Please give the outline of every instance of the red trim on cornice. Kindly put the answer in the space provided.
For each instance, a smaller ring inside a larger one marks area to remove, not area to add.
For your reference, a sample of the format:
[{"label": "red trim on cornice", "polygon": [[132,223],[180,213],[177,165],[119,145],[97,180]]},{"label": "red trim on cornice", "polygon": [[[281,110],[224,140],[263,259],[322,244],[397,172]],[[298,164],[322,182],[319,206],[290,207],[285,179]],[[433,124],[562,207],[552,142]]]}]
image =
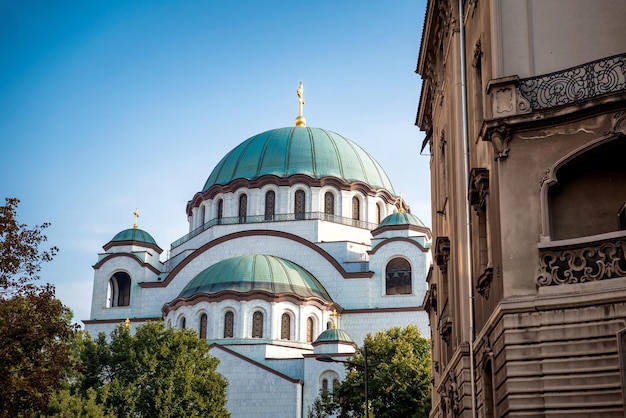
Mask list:
[{"label": "red trim on cornice", "polygon": [[266,291],[240,292],[229,290],[213,294],[203,293],[196,294],[188,298],[177,298],[165,304],[162,309],[163,316],[167,315],[171,310],[179,308],[183,306],[192,306],[198,303],[205,302],[219,302],[225,300],[247,301],[254,300],[261,300],[269,302],[291,302],[298,305],[312,305],[320,309],[335,309],[340,312],[340,307],[332,301],[326,301],[317,297],[304,298],[291,293],[274,294]]},{"label": "red trim on cornice", "polygon": [[295,384],[303,385],[303,381],[299,379],[295,379],[288,376],[253,360],[223,346],[222,344],[214,343],[209,346],[210,349],[217,348],[242,360],[262,369],[283,379]]},{"label": "red trim on cornice", "polygon": [[272,236],[294,241],[307,247],[316,252],[327,260],[345,279],[354,278],[371,278],[375,274],[372,272],[346,272],[340,264],[331,255],[321,248],[305,239],[296,235],[281,231],[267,230],[248,230],[229,234],[218,238],[207,243],[193,252],[177,265],[162,282],[142,282],[138,285],[143,288],[151,288],[166,287],[173,279],[187,264],[200,255],[211,248],[228,241],[239,238],[253,236]]},{"label": "red trim on cornice", "polygon": [[161,317],[143,317],[145,318],[118,318],[108,319],[96,320],[98,319],[90,320],[80,320],[85,324],[104,324],[117,323],[122,324],[128,319],[129,319],[131,323],[134,322],[160,321],[164,318]]},{"label": "red trim on cornice", "polygon": [[141,241],[131,240],[124,241],[111,241],[104,245],[103,248],[106,251],[113,247],[118,246],[128,246],[126,245],[134,246],[138,246],[155,250],[159,254],[161,254],[163,250],[157,245]]},{"label": "red trim on cornice", "polygon": [[295,174],[288,177],[279,177],[275,175],[265,175],[253,180],[244,179],[242,178],[236,179],[225,185],[221,185],[217,184],[212,186],[204,193],[200,192],[196,193],[186,206],[186,214],[191,217],[192,209],[199,206],[203,200],[212,199],[218,194],[223,193],[233,192],[240,188],[246,188],[250,189],[261,188],[269,184],[273,184],[279,186],[292,186],[296,184],[304,184],[310,187],[317,187],[332,186],[340,190],[352,191],[357,190],[361,191],[364,195],[379,196],[389,204],[393,204],[397,198],[389,193],[386,189],[374,189],[364,182],[357,181],[350,183],[345,182],[339,178],[335,177],[326,177],[319,179],[315,179],[303,174]]},{"label": "red trim on cornice", "polygon": [[380,248],[392,242],[406,242],[412,244],[416,246],[423,252],[428,252],[429,250],[414,240],[409,238],[401,237],[395,237],[386,239],[375,247],[375,248],[366,252],[371,255],[376,253]]},{"label": "red trim on cornice", "polygon": [[376,236],[387,231],[409,230],[427,234],[428,239],[432,239],[432,235],[430,229],[426,227],[422,227],[414,225],[409,225],[405,224],[403,225],[391,225],[385,226],[375,229],[371,232],[372,236]]},{"label": "red trim on cornice", "polygon": [[95,270],[99,269],[106,262],[114,258],[121,257],[128,257],[134,260],[139,263],[142,268],[147,268],[153,272],[158,276],[161,272],[152,265],[148,263],[143,262],[138,258],[132,254],[128,253],[111,253],[101,260],[92,266]]}]

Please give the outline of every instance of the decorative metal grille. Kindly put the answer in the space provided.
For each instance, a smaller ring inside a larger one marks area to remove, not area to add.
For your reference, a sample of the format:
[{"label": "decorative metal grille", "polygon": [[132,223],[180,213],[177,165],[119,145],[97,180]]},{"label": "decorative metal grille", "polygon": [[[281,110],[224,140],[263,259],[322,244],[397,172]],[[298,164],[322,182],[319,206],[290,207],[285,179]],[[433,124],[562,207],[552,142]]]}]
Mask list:
[{"label": "decorative metal grille", "polygon": [[253,316],[252,333],[252,337],[255,338],[262,338],[263,336],[263,313],[256,311],[258,312],[254,312]]},{"label": "decorative metal grille", "polygon": [[621,54],[587,63],[579,66],[548,74],[520,80],[520,92],[530,102],[532,110],[538,110],[570,104],[611,93],[626,90],[626,54]]},{"label": "decorative metal grille", "polygon": [[234,313],[229,311],[230,312],[226,312],[224,319],[224,338],[232,338],[234,335]]},{"label": "decorative metal grille", "polygon": [[275,192],[273,191],[268,191],[265,196],[265,219],[268,220],[272,220],[275,213]]},{"label": "decorative metal grille", "polygon": [[207,326],[208,320],[207,315],[203,313],[200,318],[200,326],[199,333],[200,339],[206,339],[207,337]]},{"label": "decorative metal grille", "polygon": [[335,210],[334,207],[335,206],[334,201],[334,194],[331,192],[326,192],[324,198],[324,212],[325,214],[334,215]]},{"label": "decorative metal grille", "polygon": [[352,202],[352,218],[355,220],[360,220],[360,202],[358,198],[357,197],[353,197]]},{"label": "decorative metal grille", "polygon": [[538,287],[556,285],[581,283],[626,276],[626,241],[621,240],[605,241],[578,248],[573,248],[558,250],[541,250],[539,261],[540,265],[536,283]]},{"label": "decorative metal grille", "polygon": [[294,212],[296,215],[296,219],[304,219],[305,210],[305,192],[302,190],[297,190],[295,193]]},{"label": "decorative metal grille", "polygon": [[411,267],[409,262],[402,258],[395,258],[389,262],[386,268],[386,295],[409,294],[412,292],[411,279]]},{"label": "decorative metal grille", "polygon": [[289,340],[290,338],[290,318],[289,314],[285,313],[284,313],[281,318],[281,339]]}]

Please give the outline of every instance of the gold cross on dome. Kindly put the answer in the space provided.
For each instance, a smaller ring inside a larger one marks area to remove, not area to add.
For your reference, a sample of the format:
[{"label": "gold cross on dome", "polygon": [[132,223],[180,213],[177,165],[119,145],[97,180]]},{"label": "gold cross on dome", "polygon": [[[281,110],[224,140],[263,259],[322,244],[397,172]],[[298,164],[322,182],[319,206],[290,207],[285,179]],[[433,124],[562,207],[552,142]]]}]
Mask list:
[{"label": "gold cross on dome", "polygon": [[334,309],[330,316],[331,316],[333,324],[332,325],[333,329],[337,329],[337,320],[339,317],[340,316],[335,309]]},{"label": "gold cross on dome", "polygon": [[135,209],[134,213],[133,211],[134,216],[134,220],[133,229],[137,229],[138,227],[137,220],[139,216],[138,209]]}]

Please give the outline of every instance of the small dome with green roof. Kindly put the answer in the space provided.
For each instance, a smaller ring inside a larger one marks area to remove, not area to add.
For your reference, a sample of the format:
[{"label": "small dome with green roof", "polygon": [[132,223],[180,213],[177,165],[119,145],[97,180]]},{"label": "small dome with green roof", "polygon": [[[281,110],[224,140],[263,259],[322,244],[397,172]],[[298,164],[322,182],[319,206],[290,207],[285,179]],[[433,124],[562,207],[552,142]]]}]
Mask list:
[{"label": "small dome with green roof", "polygon": [[215,185],[225,185],[236,179],[254,180],[266,175],[273,175],[284,178],[297,174],[303,174],[315,179],[327,177],[335,177],[347,183],[362,182],[374,189],[384,189],[394,194],[393,186],[382,167],[365,151],[352,141],[336,133],[319,128],[297,126],[273,129],[254,136],[244,141],[227,154],[216,166],[205,183],[202,191],[205,192]]},{"label": "small dome with green roof", "polygon": [[382,220],[378,226],[378,228],[389,226],[394,226],[407,225],[421,227],[425,227],[422,221],[416,216],[410,213],[404,212],[397,212],[399,213],[394,213],[386,217]]},{"label": "small dome with green roof", "polygon": [[336,328],[332,328],[326,330],[322,332],[314,342],[313,345],[324,343],[342,343],[355,344],[351,336],[345,331],[341,329]]},{"label": "small dome with green roof", "polygon": [[263,291],[275,294],[293,294],[303,298],[317,297],[327,301],[332,301],[328,293],[317,279],[310,273],[298,265],[288,260],[273,256],[258,254],[251,254],[231,258],[217,262],[196,275],[185,287],[177,297],[182,298],[188,298],[201,293],[214,294],[226,291],[232,291],[240,293]]},{"label": "small dome with green roof", "polygon": [[131,228],[122,231],[115,235],[111,241],[112,242],[133,241],[157,245],[156,241],[154,239],[150,234],[143,230],[138,228]]}]

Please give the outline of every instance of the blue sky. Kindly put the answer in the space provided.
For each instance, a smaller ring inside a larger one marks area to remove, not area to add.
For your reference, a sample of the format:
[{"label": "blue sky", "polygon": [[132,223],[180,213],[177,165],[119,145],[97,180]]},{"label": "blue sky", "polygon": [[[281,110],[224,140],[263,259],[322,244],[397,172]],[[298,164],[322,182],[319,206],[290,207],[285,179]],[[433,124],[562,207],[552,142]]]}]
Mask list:
[{"label": "blue sky", "polygon": [[101,249],[117,232],[132,226],[134,208],[140,209],[139,227],[150,233],[167,254],[170,243],[189,231],[184,206],[203,186],[213,167],[228,151],[247,138],[265,130],[292,125],[297,113],[296,90],[300,81],[304,82],[306,124],[331,130],[355,141],[379,162],[416,215],[430,226],[429,158],[419,154],[424,135],[414,124],[421,83],[415,71],[426,0],[239,1],[159,0],[0,0],[0,195],[20,198],[19,221],[32,226],[47,221],[53,224],[47,231],[49,243],[61,249],[54,261],[44,266],[42,281],[56,284],[58,297],[74,311],[75,320],[89,318],[94,264]]}]

